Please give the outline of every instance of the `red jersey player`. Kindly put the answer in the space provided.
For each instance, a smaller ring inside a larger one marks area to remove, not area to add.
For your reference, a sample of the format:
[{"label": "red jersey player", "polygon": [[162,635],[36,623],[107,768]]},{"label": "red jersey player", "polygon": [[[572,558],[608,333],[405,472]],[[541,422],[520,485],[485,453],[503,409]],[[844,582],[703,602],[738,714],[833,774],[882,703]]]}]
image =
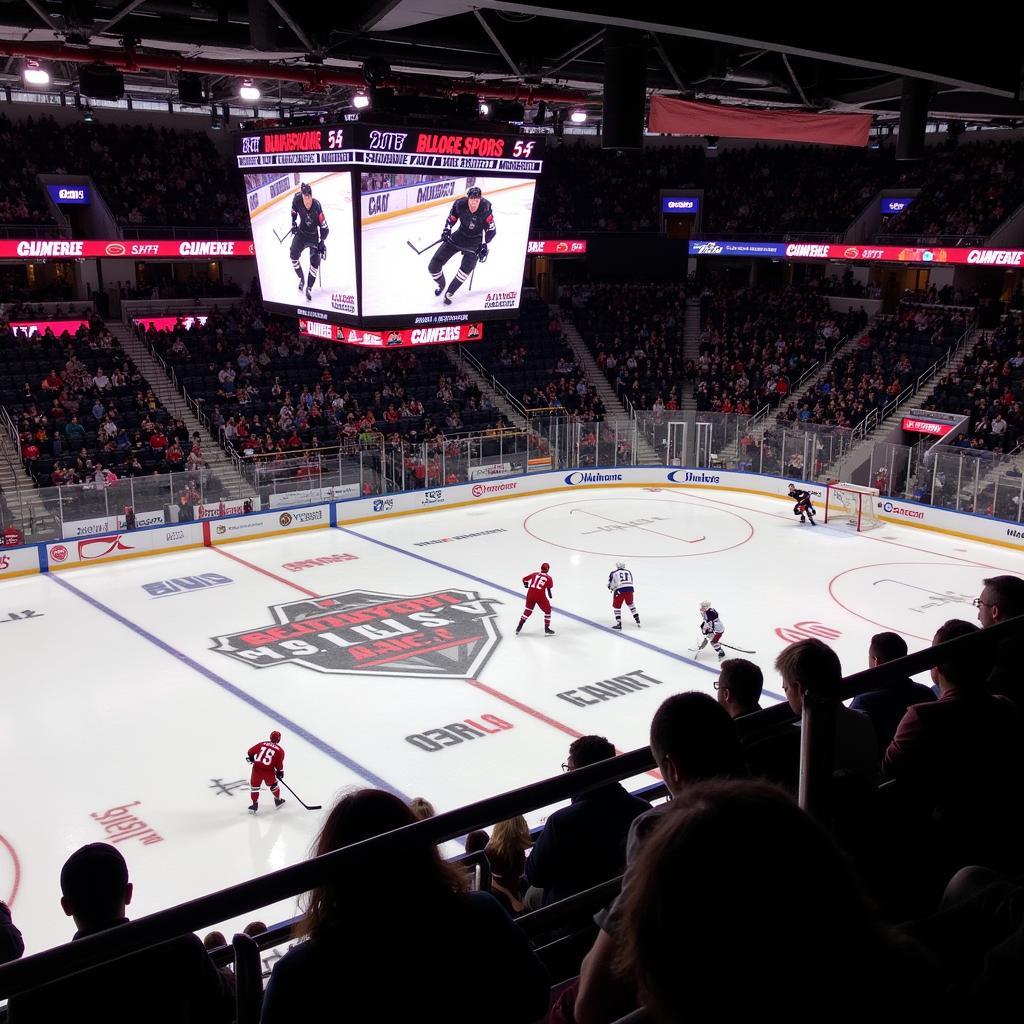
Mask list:
[{"label": "red jersey player", "polygon": [[251,774],[250,785],[252,802],[248,809],[253,813],[257,812],[261,783],[265,782],[273,795],[276,807],[280,807],[285,801],[280,795],[278,780],[284,778],[284,751],[280,745],[281,733],[274,729],[267,741],[261,741],[249,748],[246,760],[253,765]]},{"label": "red jersey player", "polygon": [[550,567],[548,562],[543,562],[539,572],[535,572],[523,577],[522,583],[527,589],[526,604],[520,620],[515,632],[519,634],[524,624],[532,612],[535,605],[540,607],[544,614],[545,635],[554,635],[554,631],[550,628],[551,614],[551,605],[550,600],[553,587],[553,580],[548,571]]}]

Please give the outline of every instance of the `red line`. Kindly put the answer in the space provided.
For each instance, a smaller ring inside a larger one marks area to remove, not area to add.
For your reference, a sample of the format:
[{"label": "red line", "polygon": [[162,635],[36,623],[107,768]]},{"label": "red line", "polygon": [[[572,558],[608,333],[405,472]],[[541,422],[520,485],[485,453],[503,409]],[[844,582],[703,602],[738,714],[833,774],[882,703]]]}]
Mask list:
[{"label": "red line", "polygon": [[0,843],[9,851],[13,864],[14,882],[9,897],[6,902],[12,909],[19,890],[21,872],[19,859],[14,848],[4,836],[0,834]]},{"label": "red line", "polygon": [[[452,641],[426,648],[418,648],[411,650],[407,654],[397,657],[389,657],[371,661],[361,661],[353,663],[353,668],[357,669],[362,666],[368,666],[391,663],[395,661],[407,660],[420,654],[459,646],[475,642],[483,638],[479,636],[466,639]],[[433,678],[429,676],[424,678]]]},{"label": "red line", "polygon": [[313,598],[318,598],[322,596],[288,579],[228,552],[218,545],[212,548],[224,557],[228,558],[286,585],[291,587]]}]

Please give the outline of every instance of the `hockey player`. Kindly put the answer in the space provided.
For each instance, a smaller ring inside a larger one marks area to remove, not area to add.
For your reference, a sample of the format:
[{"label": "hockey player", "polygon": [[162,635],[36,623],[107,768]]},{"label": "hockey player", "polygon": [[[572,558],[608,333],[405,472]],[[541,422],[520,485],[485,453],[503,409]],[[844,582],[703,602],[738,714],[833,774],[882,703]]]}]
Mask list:
[{"label": "hockey player", "polygon": [[[453,203],[441,234],[441,244],[428,264],[428,270],[435,283],[435,295],[440,295],[444,290],[444,304],[451,304],[452,297],[470,275],[478,262],[485,262],[489,252],[489,246],[497,233],[491,203],[482,196],[482,190],[476,185],[467,190],[466,196],[458,199]],[[457,252],[462,254],[460,267],[446,290],[443,267]]]},{"label": "hockey player", "polygon": [[788,489],[789,495],[795,502],[793,510],[793,515],[799,515],[801,524],[808,520],[813,527],[815,525],[814,518],[817,512],[813,507],[811,499],[811,495],[809,491],[796,488],[794,484],[790,483]]},{"label": "hockey player", "polygon": [[724,650],[720,643],[721,638],[724,632],[724,627],[718,613],[708,600],[700,602],[701,622],[701,630],[704,635],[703,641],[698,649],[698,653],[710,642],[721,661],[726,655]]},{"label": "hockey player", "polygon": [[250,788],[252,802],[248,809],[253,813],[257,812],[261,783],[265,782],[273,795],[276,807],[280,807],[285,801],[281,797],[278,783],[284,776],[284,751],[280,745],[281,733],[275,730],[270,733],[269,741],[261,741],[249,748],[246,759],[252,766]]},{"label": "hockey player", "polygon": [[608,582],[608,589],[613,592],[613,607],[615,619],[615,624],[612,628],[618,630],[622,630],[621,617],[621,606],[625,602],[634,619],[636,625],[640,627],[640,619],[634,603],[634,585],[632,573],[626,568],[625,563],[620,561],[616,563],[615,569],[609,573]]},{"label": "hockey player", "polygon": [[[292,197],[291,216],[293,238],[290,249],[290,258],[299,282],[299,291],[304,291],[306,300],[311,301],[312,289],[317,279],[321,261],[326,258],[326,239],[330,231],[320,201],[313,198],[312,189],[308,182],[303,182],[299,191]],[[310,249],[308,281],[304,276],[300,260],[301,255],[304,249]]]},{"label": "hockey player", "polygon": [[545,562],[541,564],[540,571],[524,576],[522,582],[527,589],[526,604],[515,633],[519,635],[520,631],[532,612],[535,605],[540,607],[544,614],[544,627],[545,635],[554,635],[554,631],[550,628],[551,614],[551,607],[550,600],[553,588],[553,580],[549,573],[549,563]]}]

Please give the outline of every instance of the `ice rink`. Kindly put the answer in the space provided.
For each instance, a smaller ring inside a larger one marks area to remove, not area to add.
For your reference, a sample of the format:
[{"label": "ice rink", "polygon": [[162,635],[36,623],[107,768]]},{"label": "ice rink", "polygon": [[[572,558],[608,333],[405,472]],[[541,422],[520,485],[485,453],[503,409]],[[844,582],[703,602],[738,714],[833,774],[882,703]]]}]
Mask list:
[{"label": "ice rink", "polygon": [[[443,308],[451,311],[480,310],[488,292],[514,291],[518,299],[521,290],[534,195],[535,181],[520,179],[479,179],[486,197],[492,202],[497,232],[486,262],[476,265],[472,290],[468,279],[455,295],[449,307],[443,307],[443,297],[434,295],[434,284],[427,270],[434,248],[418,256],[407,244],[408,240],[420,250],[438,239],[451,206],[450,202],[370,223],[362,227],[363,251],[363,313],[368,316],[424,313]],[[444,267],[445,280],[450,283],[459,267],[461,257],[455,254]]]},{"label": "ice rink", "polygon": [[[356,277],[352,207],[351,177],[348,172],[316,175],[311,173],[302,177],[312,185],[314,198],[320,200],[330,231],[327,241],[327,259],[322,262],[320,276],[312,292],[312,300],[307,303],[291,264],[289,253],[292,236],[279,242],[274,233],[282,237],[291,227],[290,205],[296,189],[290,189],[271,205],[251,218],[251,223],[262,293],[265,301],[295,306],[299,305],[332,312],[332,294],[350,296],[352,304],[356,302]],[[299,257],[305,275],[309,272],[309,250]],[[347,308],[342,312],[353,312]]]},{"label": "ice rink", "polygon": [[[836,646],[847,673],[865,668],[868,639],[877,630],[897,630],[918,650],[945,619],[976,619],[972,602],[987,575],[1024,572],[1024,555],[906,527],[885,526],[860,536],[841,526],[800,527],[783,501],[734,493],[636,487],[538,495],[363,524],[20,579],[0,586],[0,624],[5,664],[1,739],[7,766],[0,834],[0,897],[9,901],[31,952],[68,940],[75,929],[58,906],[60,866],[71,851],[89,841],[117,841],[135,885],[134,918],[303,859],[334,796],[349,786],[384,786],[407,797],[426,796],[441,811],[558,773],[573,737],[603,733],[624,751],[645,743],[652,712],[669,693],[693,689],[713,693],[717,661],[707,650],[695,661],[699,601],[712,600],[725,624],[724,642],[748,650],[765,671],[767,704],[780,698],[772,661],[788,641],[817,634]],[[323,803],[324,812],[306,812],[292,797],[277,811],[264,791],[257,816],[249,815],[247,748],[277,727],[283,734],[287,781],[307,803]],[[547,560],[555,582],[554,637],[544,637],[539,613],[514,637],[522,602],[521,577]],[[641,631],[624,615],[624,632],[614,632],[606,577],[618,559],[634,570]],[[258,915],[271,922],[295,912],[283,903]]]}]

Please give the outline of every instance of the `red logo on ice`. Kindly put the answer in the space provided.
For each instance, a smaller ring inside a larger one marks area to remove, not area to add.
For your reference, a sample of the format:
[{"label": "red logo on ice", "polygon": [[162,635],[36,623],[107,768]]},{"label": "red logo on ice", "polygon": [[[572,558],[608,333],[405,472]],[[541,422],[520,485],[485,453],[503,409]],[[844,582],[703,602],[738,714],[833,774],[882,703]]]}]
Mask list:
[{"label": "red logo on ice", "polygon": [[788,643],[816,637],[825,640],[833,640],[838,638],[842,635],[841,631],[824,625],[816,621],[801,621],[796,623],[791,627],[778,627],[775,631],[780,638]]}]

